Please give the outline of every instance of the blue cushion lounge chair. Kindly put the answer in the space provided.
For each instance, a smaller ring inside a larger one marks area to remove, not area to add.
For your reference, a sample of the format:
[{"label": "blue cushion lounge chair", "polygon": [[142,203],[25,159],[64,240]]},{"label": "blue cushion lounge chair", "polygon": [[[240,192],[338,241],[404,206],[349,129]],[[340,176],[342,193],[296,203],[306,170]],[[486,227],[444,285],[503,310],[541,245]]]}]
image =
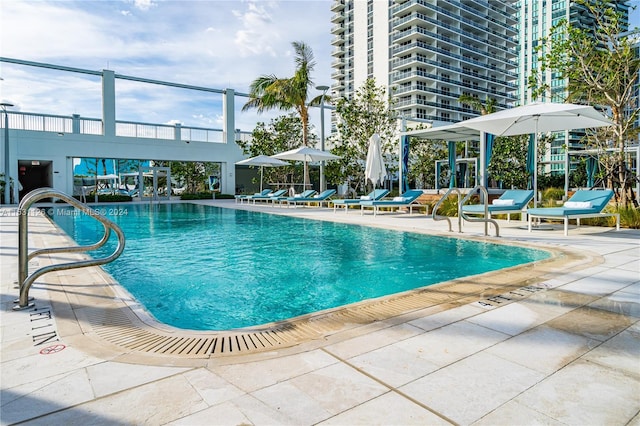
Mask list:
[{"label": "blue cushion lounge chair", "polygon": [[280,197],[286,194],[287,190],[285,189],[281,189],[263,196],[264,195],[256,195],[246,198],[247,202],[252,201],[254,205],[257,201],[264,201],[268,202],[270,201],[274,202]]},{"label": "blue cushion lounge chair", "polygon": [[313,196],[318,192],[310,188],[310,190],[306,190],[299,194],[297,194],[293,197],[287,196],[282,196],[277,198],[279,199],[274,200],[274,204],[277,201],[282,206],[283,203],[287,204],[289,200],[294,198],[299,199],[303,199],[308,198]]},{"label": "blue cushion lounge chair", "polygon": [[532,229],[532,218],[564,219],[564,235],[568,237],[568,223],[570,219],[576,219],[577,226],[580,226],[580,218],[608,217],[616,217],[616,230],[619,230],[620,222],[620,217],[618,213],[603,213],[602,211],[613,196],[613,191],[609,189],[604,190],[578,190],[574,194],[562,207],[540,208],[529,209],[527,212],[529,214],[528,227],[530,233]]},{"label": "blue cushion lounge chair", "polygon": [[332,200],[333,205],[335,214],[337,206],[344,207],[346,213],[350,205],[359,205],[360,201],[379,200],[385,197],[390,191],[386,189],[376,189],[367,195],[359,198],[353,199],[346,199]]},{"label": "blue cushion lounge chair", "polygon": [[[499,214],[507,214],[510,221],[510,213],[525,213],[527,205],[534,195],[534,190],[514,190],[506,190],[498,199],[493,201],[493,204],[488,204],[488,215],[490,219],[492,215]],[[476,204],[472,205],[466,205],[462,206],[462,212],[466,214],[480,215],[484,215],[484,204]],[[526,220],[525,216],[522,217]]]},{"label": "blue cushion lounge chair", "polygon": [[364,209],[373,209],[374,215],[375,216],[380,208],[391,207],[408,207],[411,214],[414,205],[417,205],[417,199],[423,194],[423,190],[407,190],[402,196],[384,200],[364,200],[359,203],[361,207],[361,214],[364,214]]},{"label": "blue cushion lounge chair", "polygon": [[247,199],[248,197],[257,196],[265,196],[271,193],[273,191],[270,189],[265,189],[259,193],[254,193],[253,195],[249,194],[243,194],[235,195],[235,199],[236,203],[238,202],[242,203],[242,201]]},{"label": "blue cushion lounge chair", "polygon": [[336,193],[336,189],[329,189],[324,191],[319,194],[308,197],[289,197],[286,201],[288,206],[292,204],[295,208],[299,204],[304,205],[308,205],[316,203],[321,207],[324,203],[328,204],[331,200],[330,201],[330,197]]}]

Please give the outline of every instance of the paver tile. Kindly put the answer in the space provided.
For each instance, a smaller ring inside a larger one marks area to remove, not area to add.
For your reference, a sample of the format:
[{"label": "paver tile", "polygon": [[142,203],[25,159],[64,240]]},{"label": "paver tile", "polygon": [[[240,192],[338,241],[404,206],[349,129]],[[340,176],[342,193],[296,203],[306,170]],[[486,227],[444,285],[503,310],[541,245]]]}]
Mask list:
[{"label": "paver tile", "polygon": [[543,374],[484,352],[467,358],[406,385],[398,389],[402,392],[459,424],[469,424],[482,418],[485,414],[494,410],[544,378]]},{"label": "paver tile", "polygon": [[360,425],[364,426],[375,425],[431,425],[435,426],[440,425],[450,425],[452,424],[428,410],[393,392],[389,392],[347,411],[341,413],[325,421],[318,424],[321,425]]},{"label": "paver tile", "polygon": [[633,377],[622,372],[587,361],[578,361],[560,370],[536,386],[516,398],[517,402],[537,411],[542,412],[555,419],[565,424],[578,425],[625,425],[640,411],[640,381],[637,376]]}]

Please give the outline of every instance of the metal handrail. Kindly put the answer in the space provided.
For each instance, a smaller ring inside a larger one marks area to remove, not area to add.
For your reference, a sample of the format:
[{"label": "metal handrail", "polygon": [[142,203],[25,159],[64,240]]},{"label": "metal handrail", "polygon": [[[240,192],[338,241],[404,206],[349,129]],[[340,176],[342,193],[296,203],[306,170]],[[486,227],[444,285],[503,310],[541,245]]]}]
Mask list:
[{"label": "metal handrail", "polygon": [[[64,193],[51,188],[40,188],[27,193],[18,206],[19,223],[18,230],[18,270],[20,288],[19,293],[18,305],[12,309],[17,310],[25,309],[35,306],[29,302],[29,290],[36,279],[45,274],[51,272],[105,264],[115,260],[123,252],[125,245],[125,236],[120,227],[97,211]],[[103,237],[96,243],[86,246],[60,247],[36,250],[28,255],[28,211],[32,204],[39,200],[50,197],[57,198],[62,200],[102,223],[105,231]],[[28,276],[28,264],[31,259],[44,254],[84,252],[98,249],[108,241],[112,230],[116,233],[118,240],[118,245],[113,253],[106,257],[46,266],[39,269],[32,274]]]},{"label": "metal handrail", "polygon": [[[447,220],[449,227],[449,232],[453,232],[452,230],[452,226],[450,218],[446,216],[438,216],[436,212],[445,199],[447,199],[450,193],[455,192],[458,194],[458,206],[460,206],[461,194],[460,190],[457,188],[449,188],[445,194],[435,205],[432,212],[432,218],[434,221]],[[458,213],[458,232],[460,233],[462,232],[461,219]]]},{"label": "metal handrail", "polygon": [[[476,185],[459,203],[458,208],[458,216],[469,222],[484,222],[484,235],[488,237],[488,223],[492,223],[494,225],[496,232],[496,237],[499,237],[499,226],[497,222],[489,217],[488,204],[488,191],[484,186],[480,185]],[[464,204],[476,191],[476,190],[480,190],[483,194],[484,206],[484,216],[481,218],[474,218],[467,216],[464,212],[462,208]]]}]

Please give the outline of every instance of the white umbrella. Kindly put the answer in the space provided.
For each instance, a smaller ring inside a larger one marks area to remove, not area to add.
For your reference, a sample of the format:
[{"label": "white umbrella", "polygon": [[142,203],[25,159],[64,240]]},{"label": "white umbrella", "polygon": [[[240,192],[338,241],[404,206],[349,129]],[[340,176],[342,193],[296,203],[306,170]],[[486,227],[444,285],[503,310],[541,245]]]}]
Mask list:
[{"label": "white umbrella", "polygon": [[273,155],[274,158],[286,160],[300,161],[304,162],[305,171],[304,176],[305,181],[304,184],[305,190],[307,185],[306,179],[307,173],[306,174],[307,163],[313,161],[320,161],[331,160],[341,158],[338,156],[328,152],[304,146],[301,147]]},{"label": "white umbrella", "polygon": [[476,129],[499,136],[506,136],[526,134],[537,132],[549,132],[607,126],[614,124],[591,106],[565,103],[533,103],[526,105],[505,110],[473,118],[459,123],[460,126]]},{"label": "white umbrella", "polygon": [[407,131],[402,134],[412,137],[416,136],[422,139],[450,141],[464,141],[479,140],[480,131],[464,126],[464,120],[463,122],[447,125],[434,127],[427,129],[422,129]]},{"label": "white umbrella", "polygon": [[[534,154],[537,152],[537,136],[539,132],[550,132],[608,126],[614,124],[591,106],[565,103],[533,103],[473,118],[459,123],[458,125],[500,136],[509,136],[534,133]],[[537,155],[534,155],[534,169],[533,184],[534,194],[537,192]],[[534,198],[534,207],[537,206],[537,194]]]},{"label": "white umbrella", "polygon": [[365,178],[371,181],[375,187],[378,182],[383,183],[387,174],[385,163],[381,152],[380,143],[380,136],[376,133],[374,133],[369,140],[369,146],[366,161],[365,174]]},{"label": "white umbrella", "polygon": [[279,160],[279,159],[264,155],[260,155],[253,157],[240,161],[235,164],[240,165],[260,166],[260,191],[262,191],[263,185],[263,167],[274,167],[290,165],[287,162]]}]

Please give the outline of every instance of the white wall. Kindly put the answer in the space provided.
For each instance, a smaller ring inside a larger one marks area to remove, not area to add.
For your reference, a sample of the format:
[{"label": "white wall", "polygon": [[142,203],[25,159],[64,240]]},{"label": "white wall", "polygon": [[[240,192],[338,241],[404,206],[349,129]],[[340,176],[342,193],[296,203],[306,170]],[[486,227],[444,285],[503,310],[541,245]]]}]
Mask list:
[{"label": "white wall", "polygon": [[363,0],[356,0],[354,3],[354,26],[353,61],[353,73],[354,93],[360,88],[367,78],[367,1]]},{"label": "white wall", "polygon": [[65,134],[61,136],[51,132],[44,132],[11,130],[10,135],[11,151],[10,155],[12,164],[25,160],[52,161],[53,187],[67,193],[72,193],[73,180],[72,157],[181,161],[222,162],[221,175],[222,181],[221,192],[231,194],[235,193],[235,162],[243,160],[242,150],[234,143],[217,143],[192,141],[188,143],[176,140],[166,140],[75,134]]},{"label": "white wall", "polygon": [[389,25],[390,20],[389,15],[390,11],[387,2],[381,1],[377,1],[373,3],[373,20],[374,24],[373,29],[373,42],[375,52],[374,59],[374,76],[377,86],[383,85],[388,88],[390,78],[389,49],[389,36],[390,32]]}]

